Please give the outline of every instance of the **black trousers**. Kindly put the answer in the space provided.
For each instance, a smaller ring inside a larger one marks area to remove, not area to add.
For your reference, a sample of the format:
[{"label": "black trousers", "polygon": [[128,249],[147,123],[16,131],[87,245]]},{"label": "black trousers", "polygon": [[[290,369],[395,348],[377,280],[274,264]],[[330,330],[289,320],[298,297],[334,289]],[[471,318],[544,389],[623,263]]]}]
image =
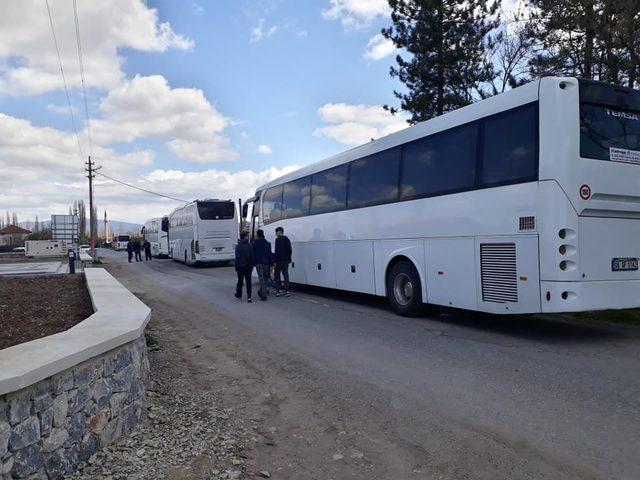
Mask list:
[{"label": "black trousers", "polygon": [[135,250],[135,258],[136,262],[141,261],[142,261],[142,258],[141,253],[138,249],[136,252]]},{"label": "black trousers", "polygon": [[150,260],[148,261],[152,260],[152,258],[150,250],[145,250],[145,261]]},{"label": "black trousers", "polygon": [[282,289],[281,274],[284,278],[284,288],[287,292],[290,287],[288,267],[290,262],[277,262],[275,266],[275,278],[277,291]]},{"label": "black trousers", "polygon": [[237,274],[236,297],[242,297],[243,283],[246,284],[247,298],[251,298],[252,292],[252,282],[251,278],[253,267],[246,267],[235,270]]},{"label": "black trousers", "polygon": [[128,262],[131,263],[133,256],[133,252],[131,251],[126,252],[128,253]]}]

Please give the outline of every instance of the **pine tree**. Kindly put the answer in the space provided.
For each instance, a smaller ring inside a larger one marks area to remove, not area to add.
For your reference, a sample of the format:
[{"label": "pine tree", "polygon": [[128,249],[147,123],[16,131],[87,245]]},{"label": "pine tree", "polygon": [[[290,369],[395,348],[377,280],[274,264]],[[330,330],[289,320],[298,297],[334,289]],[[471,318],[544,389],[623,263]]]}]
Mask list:
[{"label": "pine tree", "polygon": [[34,233],[39,233],[40,231],[40,224],[39,219],[37,213],[35,216],[34,229],[33,227]]},{"label": "pine tree", "polygon": [[396,56],[397,66],[391,67],[390,75],[400,80],[407,88],[407,92],[394,91],[394,95],[400,100],[400,108],[385,107],[393,113],[402,110],[411,113],[410,123],[417,123],[468,104],[482,91],[482,85],[493,77],[492,66],[486,59],[485,53],[490,33],[497,25],[498,20],[493,17],[499,4],[482,0],[389,0],[393,25],[382,30],[382,35],[409,54],[406,58],[401,55]]},{"label": "pine tree", "polygon": [[75,203],[79,220],[79,237],[81,240],[81,242],[85,242],[87,235],[87,228],[86,207],[83,200],[80,200]]},{"label": "pine tree", "polygon": [[536,8],[534,15],[534,36],[543,50],[531,60],[531,71],[534,76],[555,75],[564,75],[604,81],[616,84],[626,84],[632,88],[638,81],[640,63],[640,4],[637,0],[531,0],[532,6]]},{"label": "pine tree", "polygon": [[13,212],[12,215],[12,224],[17,226],[18,224],[18,217],[16,212]]}]

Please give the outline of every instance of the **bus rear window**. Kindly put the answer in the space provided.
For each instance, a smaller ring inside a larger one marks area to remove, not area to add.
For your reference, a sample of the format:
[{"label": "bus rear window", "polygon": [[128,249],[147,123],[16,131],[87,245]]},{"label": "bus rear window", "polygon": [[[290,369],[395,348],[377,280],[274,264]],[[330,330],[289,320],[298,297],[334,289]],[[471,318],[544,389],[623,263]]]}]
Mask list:
[{"label": "bus rear window", "polygon": [[199,217],[203,220],[215,220],[234,219],[235,207],[233,202],[227,201],[229,202],[198,202],[197,204]]},{"label": "bus rear window", "polygon": [[582,103],[580,109],[580,155],[584,158],[615,161],[640,164],[640,112],[615,108],[610,106],[586,103]]},{"label": "bus rear window", "polygon": [[128,242],[130,240],[130,236],[128,235],[119,235],[118,237],[118,241],[121,242]]}]

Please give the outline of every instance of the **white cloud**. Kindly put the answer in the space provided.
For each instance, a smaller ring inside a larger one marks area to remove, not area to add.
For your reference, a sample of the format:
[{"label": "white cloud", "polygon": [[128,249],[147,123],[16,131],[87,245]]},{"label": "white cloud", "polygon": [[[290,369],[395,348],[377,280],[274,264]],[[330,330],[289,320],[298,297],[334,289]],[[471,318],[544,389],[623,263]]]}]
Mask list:
[{"label": "white cloud", "polygon": [[386,38],[381,34],[377,34],[369,40],[366,51],[364,55],[365,58],[373,60],[379,60],[394,54],[398,50],[392,40]]},{"label": "white cloud", "polygon": [[264,25],[265,21],[265,18],[260,18],[257,25],[250,30],[250,41],[255,42],[259,41],[265,38],[271,37],[279,28],[275,25],[265,29]]},{"label": "white cloud", "polygon": [[203,6],[199,4],[194,2],[193,4],[192,2],[192,10],[194,15],[197,16],[202,16],[204,13],[204,8]]},{"label": "white cloud", "polygon": [[99,109],[102,117],[92,122],[92,133],[95,141],[102,144],[107,144],[117,141],[131,142],[136,139],[153,137],[165,139],[170,150],[181,158],[192,162],[203,163],[235,159],[238,155],[230,146],[227,138],[223,136],[223,131],[231,124],[231,120],[220,113],[206,98],[201,90],[192,88],[171,88],[165,78],[159,75],[145,77],[137,76],[113,90],[101,101]]},{"label": "white cloud", "polygon": [[[46,107],[49,111],[60,114],[67,115],[69,114],[69,106],[67,105],[58,105],[50,103]],[[77,110],[72,104],[71,109],[74,114],[78,113],[77,112]]]},{"label": "white cloud", "polygon": [[[141,0],[105,0],[92,2],[78,2],[78,9],[87,86],[108,89],[116,87],[124,77],[121,66],[124,60],[118,53],[119,49],[127,48],[149,52],[163,52],[170,48],[187,50],[193,47],[193,41],[174,32],[169,23],[160,23],[156,9],[150,8]],[[0,91],[12,94],[38,94],[62,88],[63,86],[45,3],[39,0],[3,0],[0,18]],[[68,2],[50,2],[52,16],[68,84],[71,88],[80,86],[80,80],[72,5]]]},{"label": "white cloud", "polygon": [[258,152],[264,154],[271,154],[272,152],[272,150],[270,146],[265,144],[262,144],[258,146]]},{"label": "white cloud", "polygon": [[378,105],[353,105],[341,103],[326,104],[318,109],[318,114],[321,120],[329,125],[315,129],[314,135],[327,137],[348,145],[357,145],[362,144],[408,127],[406,121],[409,116],[402,112],[393,115]]},{"label": "white cloud", "polygon": [[340,20],[343,26],[348,29],[357,29],[362,30],[370,27],[373,21],[380,17],[386,17],[390,15],[390,9],[387,0],[330,0],[330,7],[322,12],[323,17],[328,20]]},{"label": "white cloud", "polygon": [[296,36],[301,37],[306,37],[308,36],[308,32],[305,30],[300,30],[296,32]]}]

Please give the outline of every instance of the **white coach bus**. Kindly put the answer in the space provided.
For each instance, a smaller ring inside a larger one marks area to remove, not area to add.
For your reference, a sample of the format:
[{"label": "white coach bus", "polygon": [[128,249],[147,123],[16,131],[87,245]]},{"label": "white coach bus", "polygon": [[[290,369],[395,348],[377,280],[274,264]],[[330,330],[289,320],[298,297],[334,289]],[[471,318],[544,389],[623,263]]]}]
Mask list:
[{"label": "white coach bus", "polygon": [[112,244],[112,248],[117,251],[121,250],[125,250],[129,241],[131,238],[131,236],[127,234],[117,234],[113,236]]},{"label": "white coach bus", "polygon": [[204,262],[223,262],[233,260],[239,232],[239,216],[234,202],[230,200],[216,200],[209,199],[194,201],[172,211],[168,218],[169,256],[175,260],[188,264]]},{"label": "white coach bus", "polygon": [[163,218],[152,218],[145,222],[142,233],[143,233],[145,239],[149,241],[151,246],[151,255],[157,257],[164,256],[168,256],[169,252],[168,237],[168,231],[162,229],[163,223]]},{"label": "white coach bus", "polygon": [[621,87],[571,78],[545,78],[449,113],[295,171],[258,188],[253,205],[252,229],[263,228],[271,239],[277,226],[283,226],[293,245],[292,282],[387,296],[395,312],[407,315],[416,314],[424,303],[497,313],[561,312],[640,307],[640,102],[640,92]]}]

